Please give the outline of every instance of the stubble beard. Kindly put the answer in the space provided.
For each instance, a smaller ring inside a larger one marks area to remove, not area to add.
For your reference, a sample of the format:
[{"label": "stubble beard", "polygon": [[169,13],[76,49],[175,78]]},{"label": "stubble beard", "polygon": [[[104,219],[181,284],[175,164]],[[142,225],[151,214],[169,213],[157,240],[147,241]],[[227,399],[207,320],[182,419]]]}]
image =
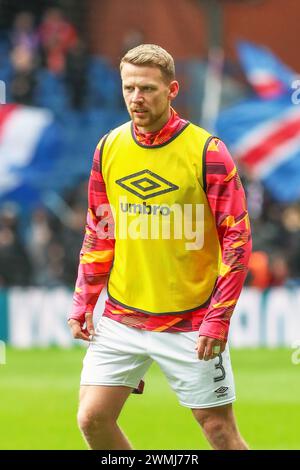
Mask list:
[{"label": "stubble beard", "polygon": [[[134,113],[129,113],[134,124],[143,131],[146,132],[154,132],[158,131],[165,125],[169,118],[169,115],[166,116],[166,120],[163,121],[166,121],[160,124],[162,125],[155,126],[156,123],[159,123],[166,111],[166,109],[159,114],[155,115],[153,115],[148,109],[146,118],[139,118],[134,115]],[[154,127],[154,129],[153,130],[145,129],[150,127]],[[169,112],[169,108],[168,106],[168,110]]]}]

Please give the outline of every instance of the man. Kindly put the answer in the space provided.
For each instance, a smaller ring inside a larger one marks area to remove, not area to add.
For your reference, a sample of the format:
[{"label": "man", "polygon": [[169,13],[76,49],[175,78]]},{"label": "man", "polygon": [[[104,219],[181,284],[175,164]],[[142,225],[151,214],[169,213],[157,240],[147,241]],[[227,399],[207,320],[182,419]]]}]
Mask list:
[{"label": "man", "polygon": [[[204,130],[180,118],[170,105],[178,94],[179,84],[175,79],[174,59],[161,47],[154,45],[141,45],[129,51],[123,58],[120,65],[124,100],[132,121],[112,131],[101,140],[95,151],[89,186],[89,205],[85,238],[82,247],[72,313],[69,322],[74,338],[90,341],[82,372],[78,423],[87,442],[91,449],[131,449],[130,443],[117,425],[117,419],[126,400],[132,391],[141,393],[143,385],[142,378],[154,359],[159,364],[183,406],[189,407],[214,449],[248,449],[238,432],[232,408],[235,398],[234,385],[227,342],[229,323],[246,275],[251,243],[249,223],[244,193],[234,164],[224,144]],[[108,296],[104,311],[95,332],[92,320],[93,310],[100,293],[107,281]]]}]

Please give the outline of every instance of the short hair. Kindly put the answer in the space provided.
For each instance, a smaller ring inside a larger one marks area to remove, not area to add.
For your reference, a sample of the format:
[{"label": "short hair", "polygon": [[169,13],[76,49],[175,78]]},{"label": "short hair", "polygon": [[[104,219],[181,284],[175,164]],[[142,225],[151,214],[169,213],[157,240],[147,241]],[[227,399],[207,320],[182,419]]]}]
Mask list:
[{"label": "short hair", "polygon": [[128,51],[121,60],[120,65],[120,72],[125,62],[135,65],[146,66],[158,67],[161,71],[162,75],[167,81],[171,81],[175,79],[175,69],[174,60],[172,56],[164,49],[158,45],[150,44],[142,44]]}]

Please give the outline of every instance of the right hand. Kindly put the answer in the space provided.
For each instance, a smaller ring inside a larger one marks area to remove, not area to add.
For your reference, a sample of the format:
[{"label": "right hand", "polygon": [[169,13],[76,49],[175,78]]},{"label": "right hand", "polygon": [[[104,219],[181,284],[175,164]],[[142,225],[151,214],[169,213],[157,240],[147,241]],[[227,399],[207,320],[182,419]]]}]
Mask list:
[{"label": "right hand", "polygon": [[69,320],[68,323],[70,327],[72,332],[73,338],[77,339],[81,339],[86,341],[90,341],[90,336],[92,336],[95,334],[93,322],[93,315],[90,311],[85,314],[85,319],[86,327],[84,328],[78,320],[72,319]]}]

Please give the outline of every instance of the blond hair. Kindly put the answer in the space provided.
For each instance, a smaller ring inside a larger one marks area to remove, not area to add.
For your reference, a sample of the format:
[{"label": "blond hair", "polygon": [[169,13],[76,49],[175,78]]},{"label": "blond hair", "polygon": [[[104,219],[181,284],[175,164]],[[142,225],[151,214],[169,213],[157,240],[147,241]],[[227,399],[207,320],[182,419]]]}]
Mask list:
[{"label": "blond hair", "polygon": [[120,72],[125,62],[135,65],[146,66],[158,67],[161,71],[162,75],[167,81],[171,81],[175,79],[175,69],[174,60],[172,56],[164,49],[158,45],[150,44],[142,44],[128,51],[121,60],[120,65]]}]

